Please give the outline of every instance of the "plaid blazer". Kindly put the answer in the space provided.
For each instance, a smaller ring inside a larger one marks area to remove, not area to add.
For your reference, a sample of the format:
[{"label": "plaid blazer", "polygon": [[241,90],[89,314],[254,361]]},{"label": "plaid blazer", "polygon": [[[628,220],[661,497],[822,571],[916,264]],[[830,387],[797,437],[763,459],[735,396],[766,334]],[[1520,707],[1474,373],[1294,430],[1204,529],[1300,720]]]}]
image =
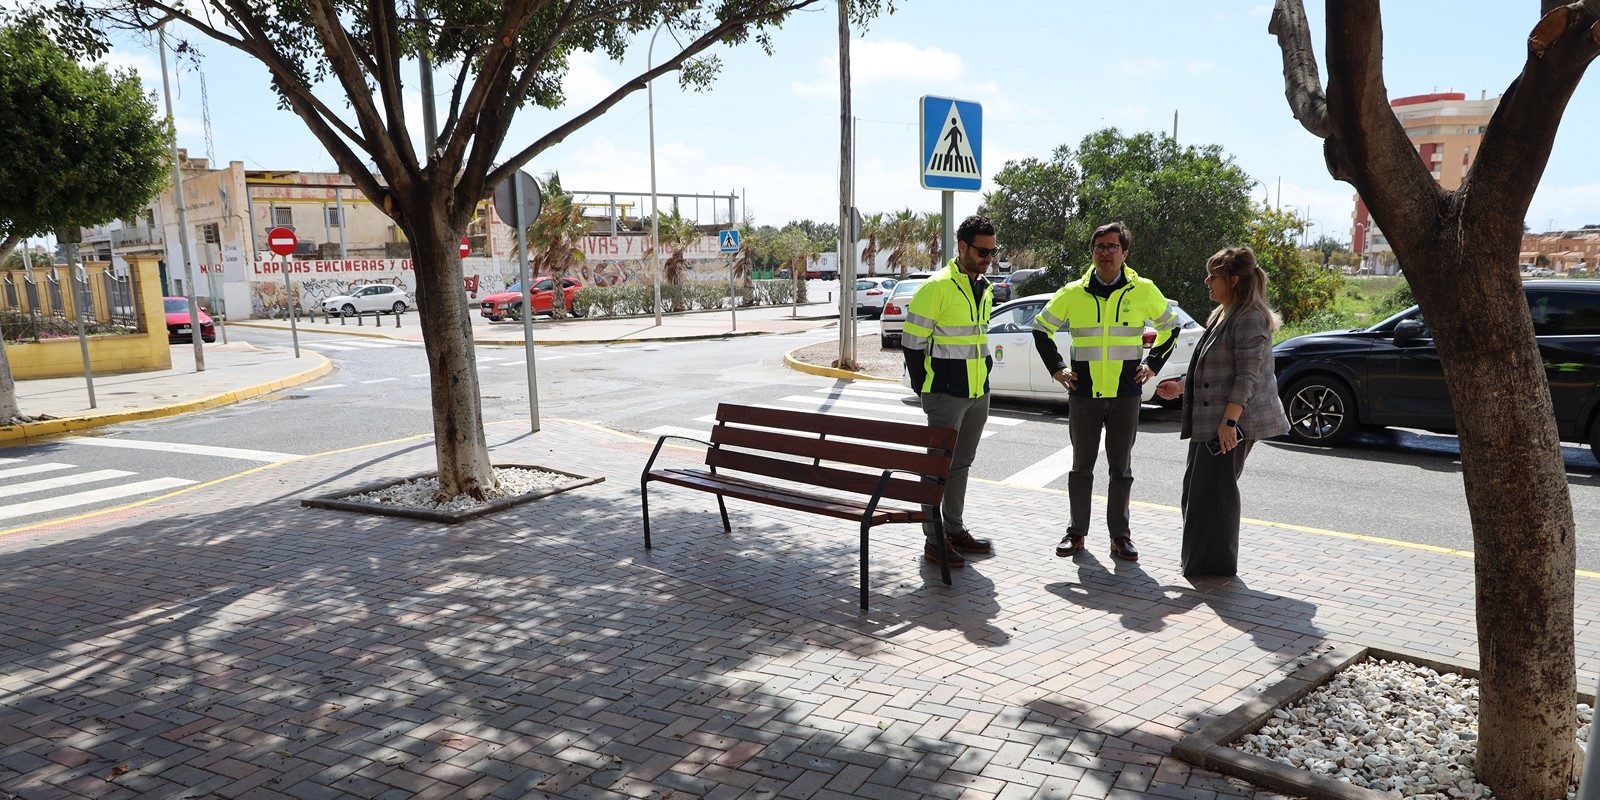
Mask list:
[{"label": "plaid blazer", "polygon": [[1211,439],[1222,421],[1228,402],[1236,402],[1245,407],[1238,424],[1249,440],[1272,438],[1289,432],[1289,424],[1280,398],[1274,370],[1270,327],[1266,315],[1256,309],[1246,309],[1224,319],[1217,328],[1207,330],[1191,359],[1185,379],[1184,410],[1181,438]]}]

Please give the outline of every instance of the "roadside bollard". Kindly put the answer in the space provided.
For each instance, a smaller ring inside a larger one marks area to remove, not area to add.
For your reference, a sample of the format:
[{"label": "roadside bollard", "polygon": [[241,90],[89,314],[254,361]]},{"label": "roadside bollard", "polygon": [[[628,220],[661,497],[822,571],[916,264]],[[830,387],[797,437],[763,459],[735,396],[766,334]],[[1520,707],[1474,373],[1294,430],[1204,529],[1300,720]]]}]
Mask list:
[{"label": "roadside bollard", "polygon": [[341,312],[340,318],[341,322],[341,326],[346,325],[346,316]]},{"label": "roadside bollard", "polygon": [[397,329],[401,327],[401,318],[402,314],[398,312],[395,315],[395,328]]},{"label": "roadside bollard", "polygon": [[364,326],[364,314],[360,314],[358,313],[356,317],[358,323],[358,327]]}]

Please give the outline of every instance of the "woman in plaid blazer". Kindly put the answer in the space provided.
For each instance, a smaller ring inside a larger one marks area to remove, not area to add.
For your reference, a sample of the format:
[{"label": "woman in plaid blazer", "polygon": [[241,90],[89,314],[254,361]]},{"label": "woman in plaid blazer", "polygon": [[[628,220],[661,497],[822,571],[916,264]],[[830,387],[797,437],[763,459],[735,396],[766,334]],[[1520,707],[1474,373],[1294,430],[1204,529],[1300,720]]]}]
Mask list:
[{"label": "woman in plaid blazer", "polygon": [[1266,277],[1250,247],[1226,248],[1208,259],[1206,283],[1216,304],[1184,378],[1163,381],[1156,394],[1168,399],[1184,396],[1181,438],[1190,439],[1182,499],[1184,522],[1181,561],[1185,577],[1236,575],[1240,518],[1239,478],[1254,441],[1286,434],[1290,428],[1279,394],[1273,366],[1271,337],[1280,320],[1265,301]]}]

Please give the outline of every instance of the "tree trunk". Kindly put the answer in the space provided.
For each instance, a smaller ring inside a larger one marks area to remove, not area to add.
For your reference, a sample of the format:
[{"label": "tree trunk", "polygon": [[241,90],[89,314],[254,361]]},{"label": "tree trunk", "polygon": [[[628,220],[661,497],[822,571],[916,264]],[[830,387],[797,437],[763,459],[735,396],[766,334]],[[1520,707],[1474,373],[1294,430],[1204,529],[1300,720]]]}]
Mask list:
[{"label": "tree trunk", "polygon": [[4,343],[0,340],[0,426],[8,425],[21,416],[16,397],[15,385]]},{"label": "tree trunk", "polygon": [[1547,800],[1564,796],[1571,774],[1576,724],[1574,629],[1575,526],[1545,370],[1515,265],[1520,236],[1507,236],[1492,223],[1468,220],[1439,226],[1443,235],[1421,252],[1399,252],[1406,271],[1432,277],[1412,282],[1443,363],[1457,424],[1467,502],[1474,535],[1477,622],[1481,676],[1477,778],[1506,800]]},{"label": "tree trunk", "polygon": [[437,470],[441,499],[465,495],[480,499],[499,486],[490,462],[485,436],[475,352],[459,254],[458,237],[443,208],[446,192],[431,193],[423,189],[408,207],[416,210],[406,231],[410,241],[417,284],[417,300],[430,376]]}]

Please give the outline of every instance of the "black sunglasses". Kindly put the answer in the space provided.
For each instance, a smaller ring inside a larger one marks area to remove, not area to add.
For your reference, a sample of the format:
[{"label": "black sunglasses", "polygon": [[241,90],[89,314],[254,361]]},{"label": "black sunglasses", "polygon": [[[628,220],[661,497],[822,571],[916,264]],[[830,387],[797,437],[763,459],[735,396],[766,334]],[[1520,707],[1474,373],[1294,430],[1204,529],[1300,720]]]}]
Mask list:
[{"label": "black sunglasses", "polygon": [[999,246],[987,248],[975,246],[969,244],[969,248],[975,252],[978,257],[982,258],[986,258],[991,256],[997,252]]}]

